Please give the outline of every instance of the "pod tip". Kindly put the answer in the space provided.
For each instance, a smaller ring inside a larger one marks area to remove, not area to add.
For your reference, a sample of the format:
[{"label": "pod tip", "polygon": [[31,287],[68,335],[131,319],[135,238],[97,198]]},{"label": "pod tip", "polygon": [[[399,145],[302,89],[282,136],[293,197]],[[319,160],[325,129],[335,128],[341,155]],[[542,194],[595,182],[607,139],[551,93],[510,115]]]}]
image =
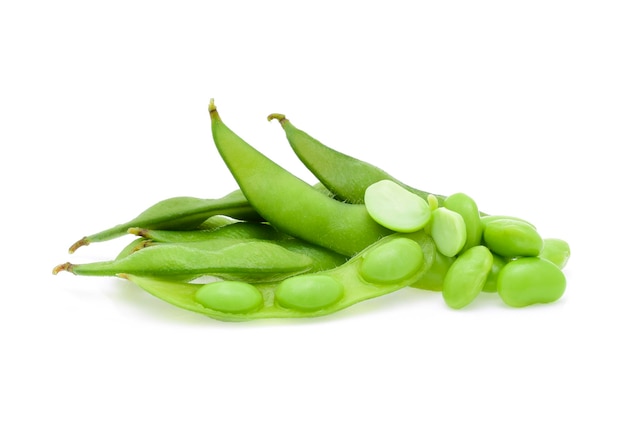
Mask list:
[{"label": "pod tip", "polygon": [[73,267],[74,265],[68,262],[55,266],[52,271],[53,275],[57,275],[59,272],[63,271],[72,272]]},{"label": "pod tip", "polygon": [[214,98],[211,98],[209,104],[208,109],[209,113],[212,113],[216,111],[216,107],[215,105]]},{"label": "pod tip", "polygon": [[87,237],[83,237],[72,245],[68,250],[70,254],[74,253],[77,249],[83,246],[89,245],[90,242],[88,238]]},{"label": "pod tip", "polygon": [[285,118],[287,117],[283,114],[277,113],[272,113],[267,117],[268,121],[272,121],[274,119],[278,120],[281,124],[285,121],[289,121]]}]

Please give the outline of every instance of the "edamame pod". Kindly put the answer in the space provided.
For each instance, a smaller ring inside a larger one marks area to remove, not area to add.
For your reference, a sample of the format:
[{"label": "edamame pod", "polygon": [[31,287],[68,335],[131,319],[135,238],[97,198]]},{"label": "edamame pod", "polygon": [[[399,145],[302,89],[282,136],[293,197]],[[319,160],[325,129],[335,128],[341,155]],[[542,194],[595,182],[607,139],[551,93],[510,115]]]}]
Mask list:
[{"label": "edamame pod", "polygon": [[258,239],[269,240],[286,239],[290,237],[278,231],[270,225],[265,223],[251,222],[237,222],[230,224],[212,229],[204,230],[190,230],[186,231],[160,230],[141,228],[130,228],[128,232],[157,242],[172,243],[178,243],[202,241],[217,238],[246,239]]},{"label": "edamame pod", "polygon": [[191,229],[199,225],[211,216],[224,215],[246,220],[263,220],[259,214],[252,208],[243,194],[239,189],[219,199],[205,199],[190,197],[176,197],[167,199],[157,203],[129,221],[97,233],[81,238],[68,249],[71,254],[80,247],[85,246],[93,242],[100,242],[110,240],[126,234],[129,228],[174,229]]},{"label": "edamame pod", "polygon": [[211,251],[217,251],[237,244],[264,241],[284,248],[292,252],[306,256],[311,259],[312,263],[311,267],[308,271],[314,271],[331,269],[344,263],[348,260],[348,257],[334,252],[325,248],[294,238],[275,240],[266,240],[250,238],[227,238],[215,237],[217,238],[203,239],[194,241],[162,243],[148,240],[144,243],[144,247],[156,245],[169,244],[174,244],[179,247],[191,247],[189,248]]},{"label": "edamame pod", "polygon": [[364,205],[347,204],[327,197],[268,158],[243,140],[223,123],[212,100],[209,106],[213,139],[218,151],[246,197],[257,212],[280,231],[347,256],[354,255],[382,237],[393,232],[378,224],[370,217]]},{"label": "edamame pod", "polygon": [[[223,321],[244,321],[268,318],[301,318],[328,315],[363,301],[399,290],[417,281],[431,266],[436,250],[431,238],[422,231],[408,234],[393,234],[383,238],[353,257],[346,263],[332,270],[301,274],[278,282],[256,284],[251,288],[239,283],[232,285],[227,282],[202,285],[172,282],[163,279],[128,275],[123,276],[153,295],[173,305]],[[385,260],[393,256],[404,263],[403,272],[378,270],[377,265],[385,269]],[[254,288],[259,292],[263,300],[260,304]],[[212,293],[218,294],[213,298]]]},{"label": "edamame pod", "polygon": [[[295,126],[282,114],[273,113],[268,116],[269,121],[277,119],[285,132],[288,141],[293,150],[304,165],[332,192],[339,198],[354,204],[364,204],[365,191],[371,185],[382,180],[390,180],[426,200],[430,193],[411,187],[399,181],[381,169],[373,165],[335,150],[323,144]],[[437,195],[438,199],[443,203],[445,197]]]},{"label": "edamame pod", "polygon": [[312,268],[313,262],[311,258],[305,255],[291,251],[270,242],[258,241],[248,241],[235,244],[230,243],[216,250],[208,250],[181,244],[161,244],[143,248],[117,260],[79,264],[64,263],[54,268],[52,273],[56,274],[61,271],[67,271],[76,275],[93,276],[112,276],[125,273],[144,276],[173,277],[183,276],[187,279],[207,275],[256,281],[266,281],[279,279],[299,273],[307,272]]}]

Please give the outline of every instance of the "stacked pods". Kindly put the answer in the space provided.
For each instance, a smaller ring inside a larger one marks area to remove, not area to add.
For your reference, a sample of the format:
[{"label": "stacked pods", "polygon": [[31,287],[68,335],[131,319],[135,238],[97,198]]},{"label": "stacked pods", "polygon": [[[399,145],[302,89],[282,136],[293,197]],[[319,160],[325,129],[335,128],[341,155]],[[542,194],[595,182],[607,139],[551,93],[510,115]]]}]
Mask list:
[{"label": "stacked pods", "polygon": [[180,197],[165,200],[149,208],[132,220],[81,239],[70,247],[70,252],[90,243],[108,240],[129,233],[138,237],[111,261],[82,264],[63,263],[54,268],[53,273],[67,271],[79,275],[110,275],[127,279],[146,291],[173,305],[225,321],[242,321],[265,318],[295,318],[327,315],[362,301],[408,287],[440,291],[446,304],[455,309],[464,308],[483,292],[497,292],[505,304],[517,307],[556,301],[564,294],[566,282],[563,270],[571,252],[565,240],[542,238],[533,225],[519,218],[485,215],[468,195],[459,193],[447,197],[420,190],[401,182],[377,167],[330,148],[294,126],[281,114],[272,114],[267,119],[279,121],[292,148],[302,162],[321,182],[310,186],[264,155],[242,139],[224,123],[211,99],[209,107],[213,140],[221,157],[239,186],[237,190],[219,199]]}]

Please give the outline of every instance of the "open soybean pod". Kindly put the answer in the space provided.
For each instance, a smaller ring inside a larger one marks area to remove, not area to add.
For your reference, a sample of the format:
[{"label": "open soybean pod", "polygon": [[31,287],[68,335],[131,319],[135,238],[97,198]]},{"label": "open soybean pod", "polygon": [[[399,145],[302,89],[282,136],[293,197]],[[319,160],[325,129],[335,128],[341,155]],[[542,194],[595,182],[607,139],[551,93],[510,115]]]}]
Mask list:
[{"label": "open soybean pod", "polygon": [[302,274],[272,283],[251,284],[239,281],[226,281],[202,285],[181,283],[158,279],[128,275],[124,276],[149,293],[173,305],[223,321],[244,321],[268,318],[293,318],[316,317],[331,314],[365,300],[391,293],[417,282],[432,265],[436,250],[432,239],[421,231],[409,234],[395,234],[382,238],[340,266],[331,270]]}]

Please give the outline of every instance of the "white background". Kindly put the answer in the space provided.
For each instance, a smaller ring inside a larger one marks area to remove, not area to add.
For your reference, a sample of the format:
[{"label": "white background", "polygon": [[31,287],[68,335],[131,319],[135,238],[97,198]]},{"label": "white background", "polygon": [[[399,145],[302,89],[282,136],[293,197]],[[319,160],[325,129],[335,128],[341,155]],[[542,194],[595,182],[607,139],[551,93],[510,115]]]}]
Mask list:
[{"label": "white background", "polygon": [[[626,15],[621,1],[582,1],[302,2],[273,1],[135,2],[4,2],[0,8],[0,112],[3,268],[1,310],[0,388],[3,394],[0,423],[8,425],[47,424],[219,424],[223,425],[412,424],[548,425],[569,423],[623,425],[626,375],[623,183],[626,104]],[[535,223],[544,236],[567,239],[572,247],[566,295],[556,304],[519,309],[506,308],[495,295],[483,295],[465,310],[447,309],[440,294],[408,289],[321,319],[232,324],[219,322],[169,306],[119,279],[50,274],[56,263],[110,260],[129,239],[93,244],[70,256],[66,249],[77,239],[129,219],[156,201],[177,195],[217,198],[236,187],[211,142],[207,104],[213,96],[225,122],[250,143],[309,183],[315,181],[292,153],[277,122],[267,123],[267,113],[282,112],[297,126],[336,149],[376,164],[408,184],[437,193],[467,192],[484,211],[522,216]]]}]

